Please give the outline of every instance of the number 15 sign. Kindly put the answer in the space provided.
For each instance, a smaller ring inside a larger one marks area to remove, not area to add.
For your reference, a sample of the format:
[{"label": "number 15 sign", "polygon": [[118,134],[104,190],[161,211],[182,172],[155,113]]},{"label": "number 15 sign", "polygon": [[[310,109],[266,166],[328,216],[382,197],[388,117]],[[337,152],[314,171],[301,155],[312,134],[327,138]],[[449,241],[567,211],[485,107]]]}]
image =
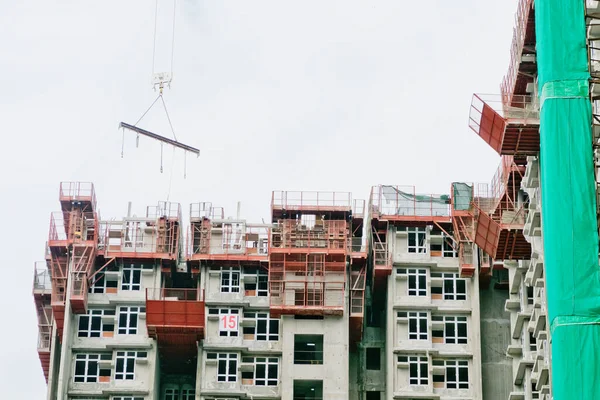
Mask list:
[{"label": "number 15 sign", "polygon": [[220,316],[220,331],[238,331],[238,323],[239,315],[235,314],[224,314]]}]

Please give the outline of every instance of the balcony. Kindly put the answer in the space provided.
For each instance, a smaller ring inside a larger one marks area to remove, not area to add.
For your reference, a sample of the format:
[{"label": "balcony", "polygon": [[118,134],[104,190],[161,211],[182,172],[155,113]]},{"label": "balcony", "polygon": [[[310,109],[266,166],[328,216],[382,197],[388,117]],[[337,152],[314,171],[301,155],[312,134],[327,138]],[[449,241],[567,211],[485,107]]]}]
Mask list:
[{"label": "balcony", "polygon": [[196,342],[204,338],[205,314],[205,308],[202,290],[196,289],[158,288],[148,288],[146,292],[146,323],[149,336],[157,340],[159,347],[166,346],[173,346],[182,348],[196,348]]},{"label": "balcony", "polygon": [[427,222],[448,223],[452,223],[450,208],[450,195],[422,194],[417,194],[414,186],[400,186],[380,185],[372,188],[370,203],[370,211],[375,219],[390,221],[410,223],[423,223]]}]

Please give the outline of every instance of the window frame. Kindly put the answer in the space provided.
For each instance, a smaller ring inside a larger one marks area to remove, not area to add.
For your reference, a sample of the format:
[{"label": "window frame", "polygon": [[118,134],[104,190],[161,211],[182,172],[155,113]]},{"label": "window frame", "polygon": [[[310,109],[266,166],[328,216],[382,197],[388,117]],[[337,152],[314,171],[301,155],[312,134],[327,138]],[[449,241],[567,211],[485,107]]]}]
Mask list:
[{"label": "window frame", "polygon": [[[145,307],[137,306],[119,306],[118,319],[117,334],[122,335],[133,335],[138,334],[138,332],[140,321],[140,314],[145,313]],[[125,316],[125,323],[123,327],[121,324],[122,320],[122,316]]]},{"label": "window frame", "polygon": [[[238,353],[217,353],[217,382],[237,382],[238,378],[237,374],[238,366]],[[223,363],[225,371],[223,374],[220,371],[222,363]]]},{"label": "window frame", "polygon": [[[469,368],[468,361],[464,360],[444,360],[445,364],[445,387],[448,389],[469,389],[470,384],[469,381]],[[448,377],[449,375],[449,371],[453,371],[457,380],[450,381]],[[466,370],[467,376],[466,382],[461,380],[461,370],[464,371]]]},{"label": "window frame", "polygon": [[[140,291],[142,286],[141,282],[142,280],[142,273],[143,265],[134,263],[128,263],[123,265],[122,269],[121,286],[121,290],[126,291]],[[134,281],[138,280],[138,282]]]},{"label": "window frame", "polygon": [[[467,300],[467,284],[466,279],[460,277],[458,273],[450,273],[446,272],[441,274],[442,276],[442,292],[443,300],[463,301]],[[464,285],[464,292],[459,291],[459,281]],[[447,282],[450,282],[451,291],[447,291]]]},{"label": "window frame", "polygon": [[[409,386],[425,386],[429,385],[429,364],[427,356],[417,355],[407,356],[407,361],[409,365]],[[416,365],[416,372],[415,376],[413,376],[413,365]]]},{"label": "window frame", "polygon": [[[115,380],[135,380],[135,365],[138,358],[138,351],[125,350],[123,351],[117,351],[115,359]],[[120,361],[122,361],[122,370],[120,370],[119,365]],[[131,365],[131,371],[128,370]]]},{"label": "window frame", "polygon": [[[241,271],[236,268],[230,268],[228,269],[222,269],[220,272],[220,293],[240,293],[241,289]],[[237,284],[234,284],[234,276],[237,276]],[[228,278],[225,277],[228,276]]]},{"label": "window frame", "polygon": [[[428,313],[420,311],[409,311],[407,316],[408,320],[408,340],[429,340],[428,327]],[[413,321],[415,321],[413,325]]]},{"label": "window frame", "polygon": [[[242,357],[242,363],[247,364],[253,364],[252,375],[252,386],[278,386],[279,382],[279,357],[257,356],[248,356],[246,357]],[[274,367],[275,371],[275,377],[272,376],[270,367]],[[259,377],[259,366],[261,367],[263,373]],[[251,378],[244,378],[244,372],[242,372],[242,380]]]},{"label": "window frame", "polygon": [[[406,268],[407,284],[407,295],[415,297],[422,297],[427,296],[427,269],[421,268]],[[414,279],[414,288],[411,288],[411,279]]]},{"label": "window frame", "polygon": [[[242,313],[244,320],[253,320],[256,322],[254,326],[247,326],[243,327],[243,335],[250,334],[255,335],[253,340],[260,341],[279,341],[280,329],[280,320],[275,318],[271,318],[269,312],[251,311]],[[265,330],[264,332],[259,332],[259,325],[263,325],[263,321]]]},{"label": "window frame", "polygon": [[[240,336],[239,332],[240,322],[240,310],[238,309],[218,308],[219,322],[219,328],[218,333],[220,337],[236,337]],[[238,321],[237,330],[233,331],[234,330],[221,330],[222,325],[221,324],[221,317],[224,315],[228,315],[230,314],[238,315]]]},{"label": "window frame", "polygon": [[[407,252],[413,254],[428,254],[427,237],[427,231],[425,227],[407,227]],[[411,239],[414,240],[414,244],[411,245]]]}]

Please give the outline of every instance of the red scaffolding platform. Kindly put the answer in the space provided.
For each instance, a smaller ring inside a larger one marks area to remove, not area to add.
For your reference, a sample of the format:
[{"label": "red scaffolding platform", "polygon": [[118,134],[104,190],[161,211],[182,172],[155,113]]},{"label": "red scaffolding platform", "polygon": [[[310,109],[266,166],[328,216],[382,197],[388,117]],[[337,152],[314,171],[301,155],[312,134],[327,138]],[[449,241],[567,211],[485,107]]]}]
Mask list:
[{"label": "red scaffolding platform", "polygon": [[523,235],[523,231],[525,220],[525,200],[519,198],[519,192],[524,172],[525,166],[516,164],[512,156],[504,156],[490,187],[489,196],[476,198],[475,205],[478,209],[478,214],[474,242],[494,260],[510,260],[529,259],[531,255],[531,245]]}]

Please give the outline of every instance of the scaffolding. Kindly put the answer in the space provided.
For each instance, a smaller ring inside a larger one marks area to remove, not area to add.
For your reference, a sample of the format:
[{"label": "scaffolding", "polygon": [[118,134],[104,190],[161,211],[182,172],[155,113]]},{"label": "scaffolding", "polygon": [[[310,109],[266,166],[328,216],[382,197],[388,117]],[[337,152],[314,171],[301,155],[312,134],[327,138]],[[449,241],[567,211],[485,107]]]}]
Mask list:
[{"label": "scaffolding", "polygon": [[351,246],[351,225],[352,203],[350,193],[318,192],[272,192],[272,215],[274,223],[270,233],[269,252],[269,273],[270,301],[271,315],[278,316],[284,314],[309,315],[343,315],[345,306],[345,299],[347,264],[350,260]]},{"label": "scaffolding", "polygon": [[508,71],[501,83],[501,94],[506,104],[513,106],[519,106],[519,100],[518,96],[530,94],[527,85],[534,83],[534,76],[537,71],[536,54],[535,17],[533,0],[519,0],[516,14],[510,53],[510,59]]},{"label": "scaffolding", "polygon": [[157,206],[147,207],[146,217],[127,217],[120,220],[109,220],[100,222],[100,229],[99,252],[106,258],[134,258],[168,260],[177,260],[180,252],[180,232],[181,210],[179,203],[160,202]]},{"label": "scaffolding", "polygon": [[190,206],[190,226],[188,230],[186,255],[190,261],[195,262],[205,260],[218,261],[268,262],[269,234],[270,224],[251,224],[241,219],[225,219],[223,208],[212,208],[211,203],[197,203]]},{"label": "scaffolding", "polygon": [[50,274],[45,261],[43,262],[35,262],[34,269],[33,292],[38,320],[38,342],[37,349],[45,379],[48,381],[50,362],[50,357],[53,321],[53,314],[51,302],[52,284]]},{"label": "scaffolding", "polygon": [[71,296],[69,300],[73,313],[85,313],[87,308],[87,280],[93,268],[97,250],[98,232],[98,219],[96,209],[96,198],[93,184],[81,182],[61,182],[59,192],[59,199],[62,211],[51,214],[49,233],[46,254],[46,259],[52,286],[51,303],[58,333],[61,341],[64,322],[65,304],[69,284]]},{"label": "scaffolding", "polygon": [[538,153],[540,144],[539,127],[539,114],[540,110],[538,97],[530,95],[513,95],[510,101],[502,95],[496,95],[474,94],[472,100],[469,116],[469,128],[482,138],[495,151],[500,155],[534,155]]}]

